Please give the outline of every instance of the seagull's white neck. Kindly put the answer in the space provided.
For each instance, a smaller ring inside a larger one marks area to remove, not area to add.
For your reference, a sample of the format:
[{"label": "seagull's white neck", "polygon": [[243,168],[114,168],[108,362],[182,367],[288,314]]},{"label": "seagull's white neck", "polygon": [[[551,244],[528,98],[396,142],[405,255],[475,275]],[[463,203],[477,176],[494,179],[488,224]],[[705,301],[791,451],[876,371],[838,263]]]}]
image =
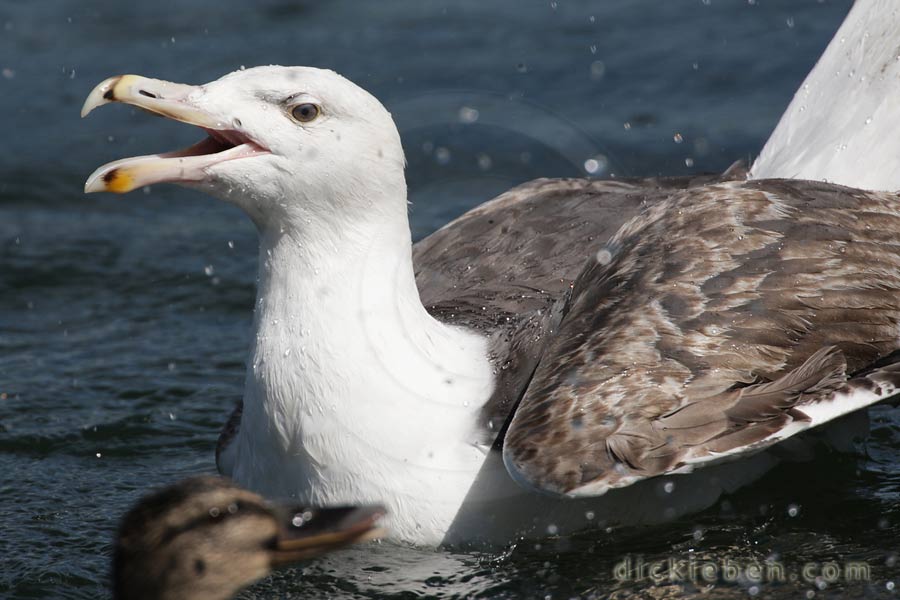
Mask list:
[{"label": "seagull's white neck", "polygon": [[[424,492],[435,473],[464,472],[468,478],[477,467],[479,452],[472,443],[477,437],[477,413],[492,391],[492,376],[484,338],[434,320],[421,304],[413,270],[410,233],[403,200],[404,211],[372,211],[371,218],[339,224],[328,220],[335,215],[300,218],[284,229],[269,227],[261,231],[258,299],[255,312],[254,330],[234,476],[241,483],[271,495],[291,495],[318,502],[370,502],[398,496],[396,480],[406,480],[412,496],[435,498]],[[466,493],[467,483],[460,481],[458,493]]]},{"label": "seagull's white neck", "polygon": [[[324,235],[304,228],[262,232],[260,245],[259,288],[255,319],[256,338],[253,348],[253,365],[267,361],[280,363],[285,367],[308,367],[323,371],[341,369],[334,381],[317,383],[335,391],[340,381],[347,379],[355,364],[346,359],[365,360],[380,367],[382,377],[394,379],[399,386],[409,379],[409,370],[418,371],[427,365],[450,376],[456,371],[444,359],[457,338],[464,334],[433,319],[421,304],[413,270],[409,228],[404,214],[402,219],[394,218],[357,223],[353,227],[333,228]],[[314,406],[331,402],[330,394],[316,393],[306,399]],[[329,226],[312,222],[306,227],[319,229]],[[285,360],[271,354],[277,350],[283,351]],[[314,377],[314,372],[301,375],[304,380]]]}]

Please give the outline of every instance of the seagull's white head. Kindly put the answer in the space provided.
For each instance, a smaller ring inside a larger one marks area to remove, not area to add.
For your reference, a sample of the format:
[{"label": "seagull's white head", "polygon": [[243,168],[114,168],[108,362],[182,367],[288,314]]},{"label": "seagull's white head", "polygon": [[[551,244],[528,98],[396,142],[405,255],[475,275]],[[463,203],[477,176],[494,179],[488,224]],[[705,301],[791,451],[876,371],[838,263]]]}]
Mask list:
[{"label": "seagull's white head", "polygon": [[404,157],[399,135],[390,115],[375,97],[335,72],[315,68],[268,66],[237,71],[205,85],[192,86],[128,75],[109,78],[91,91],[82,111],[82,117],[101,104],[112,102],[126,103],[172,119],[198,126],[206,131],[208,137],[188,148],[174,152],[123,159],[101,166],[86,181],[85,192],[106,191],[124,193],[149,184],[171,182],[197,188],[242,207],[261,229],[328,220],[330,215],[341,215],[342,221],[373,218],[373,213],[405,211]]}]

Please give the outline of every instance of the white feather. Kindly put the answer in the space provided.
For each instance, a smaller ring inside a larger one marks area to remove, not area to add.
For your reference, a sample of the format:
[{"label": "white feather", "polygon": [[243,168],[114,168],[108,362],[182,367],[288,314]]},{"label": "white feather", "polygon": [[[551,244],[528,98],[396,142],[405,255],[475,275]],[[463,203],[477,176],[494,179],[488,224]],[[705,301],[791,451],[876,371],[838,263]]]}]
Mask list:
[{"label": "white feather", "polygon": [[751,170],[751,179],[790,178],[826,181],[867,190],[900,191],[900,137],[896,133],[900,128],[900,4],[894,0],[856,0],[843,24],[793,99]]}]

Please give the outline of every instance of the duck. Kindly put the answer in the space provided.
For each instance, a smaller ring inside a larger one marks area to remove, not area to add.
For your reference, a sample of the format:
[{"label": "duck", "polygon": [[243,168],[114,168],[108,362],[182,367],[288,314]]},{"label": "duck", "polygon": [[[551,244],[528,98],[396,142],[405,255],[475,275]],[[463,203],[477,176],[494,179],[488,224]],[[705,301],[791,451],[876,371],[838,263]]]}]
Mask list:
[{"label": "duck", "polygon": [[[767,174],[775,160],[710,176],[621,179],[541,179],[522,184],[471,210],[414,244],[410,234],[402,141],[390,113],[374,96],[334,71],[309,67],[262,66],[240,70],[203,85],[187,85],[135,75],[112,76],[89,92],[82,115],[110,102],[130,105],[202,129],[205,138],[184,150],[112,161],[88,176],[84,191],[126,193],[146,185],[168,182],[197,189],[243,209],[259,231],[258,287],[244,393],[221,435],[216,458],[219,471],[255,492],[315,504],[384,502],[392,539],[418,545],[493,544],[602,527],[657,523],[701,510],[760,477],[782,460],[808,454],[821,444],[845,450],[866,433],[866,408],[894,396],[900,383],[900,200],[886,180],[865,179],[875,190],[859,189],[845,168],[839,185],[812,168],[801,179]],[[858,28],[881,2],[860,0],[848,18],[856,44],[867,45],[871,31]],[[790,141],[816,121],[792,121]],[[814,164],[833,164],[821,158],[840,149],[821,148]],[[880,20],[886,40],[896,16]],[[766,146],[764,157],[779,156],[780,149]],[[869,153],[881,150],[870,138]]]},{"label": "duck", "polygon": [[112,570],[113,598],[125,600],[224,600],[233,597],[241,589],[268,575],[274,568],[310,559],[351,544],[373,539],[383,534],[377,523],[385,511],[379,506],[357,506],[318,508],[284,504],[272,504],[223,477],[204,475],[185,479],[145,495],[123,517],[115,540]]}]

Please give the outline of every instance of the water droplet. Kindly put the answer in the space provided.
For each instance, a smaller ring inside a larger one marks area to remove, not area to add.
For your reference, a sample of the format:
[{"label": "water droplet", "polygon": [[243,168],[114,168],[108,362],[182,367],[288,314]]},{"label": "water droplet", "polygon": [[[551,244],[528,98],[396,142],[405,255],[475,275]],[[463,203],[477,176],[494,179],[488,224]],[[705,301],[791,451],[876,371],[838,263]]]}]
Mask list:
[{"label": "water droplet", "polygon": [[547,528],[547,533],[550,535],[557,535],[558,531],[558,527],[554,524],[550,524]]},{"label": "water droplet", "polygon": [[607,265],[611,262],[612,256],[611,251],[607,248],[602,248],[597,252],[596,257],[597,262],[602,265]]},{"label": "water droplet", "polygon": [[230,240],[227,243],[228,248],[230,249],[234,249],[234,242]]},{"label": "water droplet", "polygon": [[795,504],[792,504],[788,506],[787,512],[790,517],[796,517],[799,513],[799,506]]},{"label": "water droplet", "polygon": [[663,489],[666,493],[670,494],[674,491],[675,487],[675,483],[671,481],[668,481],[663,484]]},{"label": "water droplet", "polygon": [[690,157],[688,157],[684,159],[685,166],[689,167],[693,167],[694,165],[694,159]]},{"label": "water droplet", "polygon": [[587,173],[593,175],[602,173],[608,166],[608,160],[606,156],[602,155],[597,155],[584,161],[584,168]]},{"label": "water droplet", "polygon": [[786,18],[786,24],[788,28],[792,28],[795,26],[795,22],[793,17],[791,16]]},{"label": "water droplet", "polygon": [[591,79],[596,80],[602,79],[605,74],[606,69],[604,61],[598,60],[591,63],[590,68],[590,75]]},{"label": "water droplet", "polygon": [[460,122],[463,123],[469,124],[473,123],[477,121],[479,117],[479,111],[473,107],[464,106],[459,109],[458,116]]},{"label": "water droplet", "polygon": [[595,517],[595,513],[592,511],[587,511],[585,514],[586,519],[589,520],[593,520]]},{"label": "water droplet", "polygon": [[682,134],[678,133],[675,133],[673,137],[673,141],[677,144],[681,144],[683,142],[683,138]]},{"label": "water droplet", "polygon": [[451,154],[448,148],[442,147],[438,147],[435,152],[435,157],[438,164],[442,165],[446,165],[450,162],[451,158]]},{"label": "water droplet", "polygon": [[212,276],[214,273],[214,268],[212,265],[208,265],[204,267],[204,272],[206,276]]}]

